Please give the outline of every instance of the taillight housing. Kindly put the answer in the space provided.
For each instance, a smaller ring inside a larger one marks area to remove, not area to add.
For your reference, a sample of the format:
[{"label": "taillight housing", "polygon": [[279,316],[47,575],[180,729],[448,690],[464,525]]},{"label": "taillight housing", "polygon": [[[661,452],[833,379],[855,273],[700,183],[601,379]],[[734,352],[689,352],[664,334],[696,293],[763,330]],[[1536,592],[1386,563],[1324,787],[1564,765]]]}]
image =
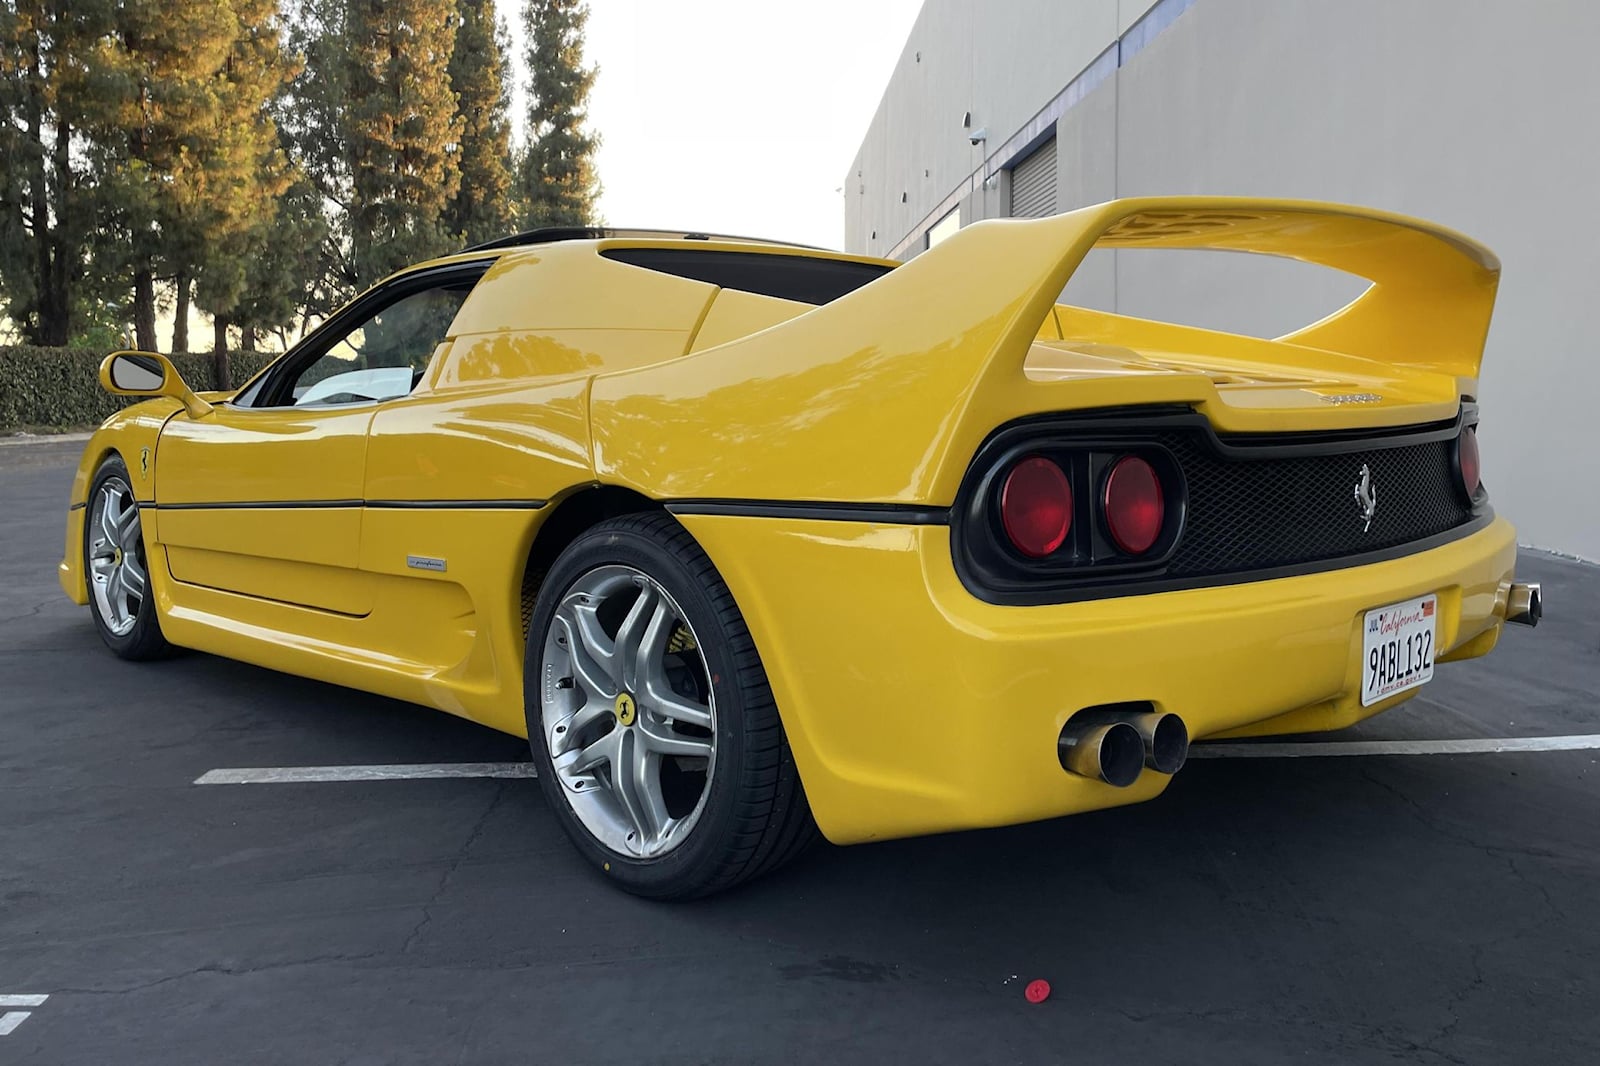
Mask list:
[{"label": "taillight housing", "polygon": [[1158,542],[1166,526],[1165,493],[1160,476],[1150,462],[1137,455],[1126,455],[1116,460],[1105,475],[1101,499],[1101,516],[1109,537],[1119,550],[1131,557],[1147,554]]},{"label": "taillight housing", "polygon": [[1002,485],[999,502],[1002,526],[1012,546],[1029,558],[1043,558],[1060,549],[1065,542],[1073,521],[1074,500],[1070,482],[1061,467],[1048,458],[1033,456],[1023,459],[1011,468]]},{"label": "taillight housing", "polygon": [[1457,439],[1455,448],[1456,468],[1461,488],[1469,500],[1476,499],[1481,488],[1481,464],[1475,426],[1468,426],[1462,429]]},{"label": "taillight housing", "polygon": [[1120,580],[1159,570],[1174,554],[1186,514],[1187,485],[1177,457],[1159,442],[1057,442],[1025,439],[983,457],[981,472],[962,493],[954,510],[962,559],[984,584],[1007,590],[1030,590],[1061,582]]}]

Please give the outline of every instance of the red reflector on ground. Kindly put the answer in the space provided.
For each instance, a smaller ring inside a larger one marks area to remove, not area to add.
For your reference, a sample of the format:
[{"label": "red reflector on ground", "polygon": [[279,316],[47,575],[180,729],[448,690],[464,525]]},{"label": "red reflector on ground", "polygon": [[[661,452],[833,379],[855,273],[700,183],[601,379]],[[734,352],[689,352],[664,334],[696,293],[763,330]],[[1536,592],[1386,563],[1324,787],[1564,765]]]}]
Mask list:
[{"label": "red reflector on ground", "polygon": [[1041,1003],[1049,997],[1051,990],[1049,983],[1041,978],[1029,982],[1025,989],[1025,997],[1028,1002],[1035,1004]]},{"label": "red reflector on ground", "polygon": [[1148,551],[1159,538],[1165,519],[1164,496],[1160,479],[1149,463],[1136,456],[1127,456],[1117,461],[1106,480],[1103,502],[1106,524],[1111,537],[1119,549],[1128,554],[1138,555]]},{"label": "red reflector on ground", "polygon": [[1009,473],[1003,485],[1000,502],[1002,521],[1007,536],[1019,551],[1032,558],[1041,558],[1057,550],[1064,543],[1072,521],[1073,501],[1070,484],[1064,472],[1051,460],[1036,456],[1021,461]]}]

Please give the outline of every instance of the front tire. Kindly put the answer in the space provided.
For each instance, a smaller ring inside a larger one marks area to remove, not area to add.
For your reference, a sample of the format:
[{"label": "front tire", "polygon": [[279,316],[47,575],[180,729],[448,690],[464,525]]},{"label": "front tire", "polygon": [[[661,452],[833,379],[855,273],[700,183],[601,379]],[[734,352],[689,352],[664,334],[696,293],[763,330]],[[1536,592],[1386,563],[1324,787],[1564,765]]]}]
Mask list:
[{"label": "front tire", "polygon": [[583,533],[564,551],[544,578],[529,627],[525,677],[525,709],[532,753],[544,796],[583,857],[630,893],[664,900],[708,895],[773,869],[797,855],[817,834],[762,666],[731,594],[702,550],[670,514],[651,512],[612,518]]},{"label": "front tire", "polygon": [[91,613],[102,640],[113,653],[126,660],[147,660],[163,656],[171,649],[161,630],[149,579],[149,570],[139,510],[125,463],[114,455],[102,464],[92,482],[87,502],[83,541],[83,565],[88,587]]}]

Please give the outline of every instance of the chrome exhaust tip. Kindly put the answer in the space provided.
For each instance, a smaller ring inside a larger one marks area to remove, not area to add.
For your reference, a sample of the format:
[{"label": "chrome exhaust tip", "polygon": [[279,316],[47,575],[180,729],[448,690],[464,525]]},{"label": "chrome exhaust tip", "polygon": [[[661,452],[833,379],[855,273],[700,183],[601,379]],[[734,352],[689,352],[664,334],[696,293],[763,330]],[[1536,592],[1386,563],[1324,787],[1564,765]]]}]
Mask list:
[{"label": "chrome exhaust tip", "polygon": [[1542,599],[1541,588],[1538,583],[1514,584],[1510,586],[1507,601],[1505,620],[1510,623],[1525,625],[1532,627],[1538,624],[1542,616]]},{"label": "chrome exhaust tip", "polygon": [[1093,725],[1126,724],[1134,728],[1141,740],[1141,757],[1143,765],[1165,775],[1175,774],[1185,764],[1190,740],[1185,723],[1177,714],[1157,711],[1152,703],[1142,701],[1087,708],[1073,715],[1073,724]]},{"label": "chrome exhaust tip", "polygon": [[1072,773],[1102,781],[1115,787],[1127,787],[1137,780],[1144,764],[1144,743],[1135,727],[1124,721],[1101,723],[1082,721],[1071,721],[1063,728],[1058,741],[1058,757],[1063,768]]},{"label": "chrome exhaust tip", "polygon": [[1189,737],[1185,723],[1177,714],[1151,711],[1130,717],[1126,720],[1139,732],[1143,746],[1145,765],[1156,772],[1168,775],[1175,774],[1185,764],[1189,745]]}]

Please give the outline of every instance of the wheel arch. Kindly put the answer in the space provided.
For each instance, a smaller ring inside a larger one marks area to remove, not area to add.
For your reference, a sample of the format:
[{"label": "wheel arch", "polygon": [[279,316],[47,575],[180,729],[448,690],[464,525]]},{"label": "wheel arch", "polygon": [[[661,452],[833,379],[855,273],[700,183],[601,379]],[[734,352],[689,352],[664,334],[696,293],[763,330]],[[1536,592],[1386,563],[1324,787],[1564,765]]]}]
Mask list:
[{"label": "wheel arch", "polygon": [[[794,857],[817,834],[797,766],[790,755],[780,715],[761,673],[761,665],[728,589],[698,541],[667,507],[634,493],[595,495],[576,505],[551,533],[543,556],[555,561],[545,580],[552,594],[540,596],[528,655],[555,654],[555,668],[572,674],[551,688],[585,688],[580,710],[593,707],[598,696],[602,718],[617,692],[616,720],[625,726],[634,724],[622,695],[641,693],[641,730],[652,705],[643,695],[662,692],[663,679],[637,684],[614,666],[605,667],[615,685],[591,681],[598,659],[581,668],[562,661],[557,645],[591,644],[585,625],[568,631],[570,640],[549,636],[569,594],[591,606],[578,609],[602,612],[613,593],[628,597],[627,584],[659,583],[663,594],[680,599],[680,616],[716,643],[693,640],[675,650],[700,648],[711,741],[732,743],[708,764],[694,824],[685,848],[654,864],[640,865],[620,839],[632,827],[647,833],[664,822],[625,814],[620,828],[607,823],[599,827],[572,802],[580,794],[560,781],[559,753],[580,740],[586,751],[598,742],[569,732],[561,746],[565,725],[551,723],[551,702],[536,695],[525,701],[527,727],[539,784],[564,830],[590,862],[630,892],[655,898],[689,898],[713,892],[769,870]],[[632,749],[622,743],[597,757],[611,761],[614,782],[620,756],[630,772],[622,778],[643,790],[650,782],[650,763],[636,759],[638,739]],[[529,694],[563,675],[548,673],[552,660],[533,659],[524,672]],[[557,705],[556,713],[586,729],[596,717],[576,718],[576,704]],[[672,718],[654,720],[655,729],[671,731],[677,712],[657,705],[654,713],[671,712]],[[584,528],[557,559],[553,547],[567,535]],[[595,527],[587,521],[613,509],[623,510]],[[616,628],[612,656],[626,634]],[[613,569],[633,572],[632,579],[603,572]],[[584,584],[597,576],[602,586]]]},{"label": "wheel arch", "polygon": [[[182,408],[174,399],[160,398],[132,405],[112,415],[94,432],[81,453],[69,495],[62,558],[58,566],[58,581],[70,600],[80,606],[88,603],[87,577],[83,565],[83,533],[88,507],[90,490],[96,476],[107,460],[114,456],[127,468],[135,499],[142,503],[151,503],[155,500],[154,457],[162,425]],[[153,514],[145,529],[146,538],[154,538]]]},{"label": "wheel arch", "polygon": [[601,522],[621,515],[646,511],[665,511],[660,502],[633,490],[613,484],[595,484],[582,487],[553,502],[551,513],[541,522],[530,546],[521,577],[521,615],[522,637],[526,638],[535,603],[544,575],[566,547],[586,531]]},{"label": "wheel arch", "polygon": [[167,421],[182,410],[181,404],[170,398],[163,397],[134,404],[112,415],[94,433],[84,447],[73,484],[70,501],[73,505],[86,503],[89,488],[101,465],[114,453],[128,468],[136,499],[146,504],[155,500],[155,454],[162,429]]}]

